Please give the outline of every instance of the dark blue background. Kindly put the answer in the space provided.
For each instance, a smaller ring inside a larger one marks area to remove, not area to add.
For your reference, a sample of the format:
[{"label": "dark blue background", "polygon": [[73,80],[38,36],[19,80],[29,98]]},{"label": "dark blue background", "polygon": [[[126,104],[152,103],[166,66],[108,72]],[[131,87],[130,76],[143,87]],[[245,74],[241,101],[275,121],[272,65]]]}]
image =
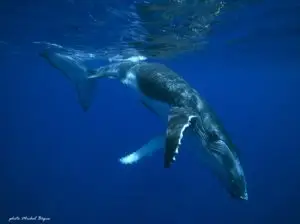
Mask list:
[{"label": "dark blue background", "polygon": [[[244,23],[253,28],[245,32],[241,20],[238,29],[248,37],[235,44],[222,44],[217,32],[211,39],[211,43],[205,50],[162,61],[188,80],[212,106],[224,124],[236,145],[240,148],[249,189],[249,201],[243,202],[230,199],[225,191],[212,176],[199,169],[196,162],[185,151],[172,169],[163,169],[162,151],[136,165],[125,167],[119,164],[117,159],[126,153],[136,149],[156,135],[161,129],[159,121],[136,101],[129,98],[130,94],[121,84],[110,80],[100,80],[95,101],[87,113],[83,113],[76,100],[76,95],[70,84],[57,70],[53,69],[39,57],[34,49],[17,54],[9,54],[9,46],[1,48],[0,103],[0,143],[2,154],[0,162],[0,223],[7,223],[8,218],[14,216],[32,216],[39,215],[52,218],[50,223],[185,223],[189,224],[198,223],[300,223],[300,162],[300,137],[299,133],[300,119],[299,87],[300,83],[299,50],[298,19],[295,15],[295,7],[286,8],[286,13],[274,10],[276,15],[264,20],[265,27],[275,27],[262,35],[256,30],[260,23],[250,16]],[[10,33],[3,29],[3,35],[8,40],[22,38],[20,29]],[[39,34],[38,30],[31,31],[22,26],[24,35]],[[10,21],[7,16],[6,27],[20,18]],[[278,18],[290,25],[279,25]],[[1,5],[13,8],[13,2]]]}]

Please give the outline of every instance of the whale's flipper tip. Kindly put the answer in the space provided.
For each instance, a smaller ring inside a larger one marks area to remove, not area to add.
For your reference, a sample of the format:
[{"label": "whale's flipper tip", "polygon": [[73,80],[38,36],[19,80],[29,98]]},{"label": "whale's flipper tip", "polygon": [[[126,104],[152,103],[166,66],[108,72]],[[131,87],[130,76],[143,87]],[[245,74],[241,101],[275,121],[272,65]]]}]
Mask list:
[{"label": "whale's flipper tip", "polygon": [[87,73],[88,70],[86,68],[81,62],[73,58],[72,56],[48,50],[43,51],[39,52],[39,56],[43,57],[45,59],[55,68],[62,72],[72,83],[75,87],[77,92],[78,98],[79,103],[84,111],[88,110],[94,98],[94,94],[96,87],[96,81],[88,78]]},{"label": "whale's flipper tip", "polygon": [[161,136],[158,136],[152,139],[147,143],[141,147],[141,148],[134,152],[123,157],[119,159],[120,163],[127,165],[136,163],[141,159],[144,157],[149,156],[150,156],[155,152],[159,150],[164,148],[165,138],[165,136]]},{"label": "whale's flipper tip", "polygon": [[132,164],[137,162],[140,158],[138,154],[139,153],[133,152],[135,153],[132,153],[119,159],[120,163],[125,164],[123,165],[127,165]]}]

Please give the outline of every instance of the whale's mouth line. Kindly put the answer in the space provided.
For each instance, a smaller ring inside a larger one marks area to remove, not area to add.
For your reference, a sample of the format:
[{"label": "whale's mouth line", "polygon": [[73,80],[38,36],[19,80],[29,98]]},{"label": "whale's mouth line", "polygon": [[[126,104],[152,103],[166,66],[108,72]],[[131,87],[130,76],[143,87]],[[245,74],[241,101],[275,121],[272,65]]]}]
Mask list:
[{"label": "whale's mouth line", "polygon": [[248,200],[248,194],[246,184],[244,178],[244,173],[240,163],[239,159],[234,152],[233,146],[224,139],[222,138],[217,139],[213,138],[215,140],[211,141],[209,139],[204,132],[200,132],[203,129],[195,128],[194,127],[193,132],[197,138],[201,139],[202,145],[202,150],[204,150],[204,154],[200,153],[203,157],[205,164],[209,166],[213,173],[218,178],[221,183],[225,184],[227,190],[232,197],[238,199],[246,201]]}]

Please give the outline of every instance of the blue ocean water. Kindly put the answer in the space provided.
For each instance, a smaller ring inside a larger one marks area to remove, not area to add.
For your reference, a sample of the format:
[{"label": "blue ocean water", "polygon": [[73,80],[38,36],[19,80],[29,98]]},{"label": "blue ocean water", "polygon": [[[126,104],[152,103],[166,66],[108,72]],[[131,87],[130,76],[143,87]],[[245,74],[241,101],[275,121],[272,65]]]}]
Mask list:
[{"label": "blue ocean water", "polygon": [[[300,176],[299,149],[300,103],[299,99],[300,71],[300,5],[296,0],[246,2],[237,5],[223,15],[222,19],[214,24],[212,30],[206,38],[207,43],[204,47],[168,57],[157,57],[149,54],[150,60],[160,61],[184,77],[212,106],[236,145],[240,148],[242,161],[248,184],[249,201],[232,200],[213,176],[199,168],[197,163],[187,152],[183,152],[171,169],[163,169],[163,153],[159,152],[133,166],[123,166],[117,159],[127,153],[135,150],[148,141],[164,128],[151,113],[141,106],[140,102],[131,99],[131,95],[120,83],[109,80],[100,80],[94,102],[89,111],[83,112],[78,104],[74,89],[65,77],[58,71],[49,66],[37,53],[46,46],[34,43],[41,42],[56,44],[72,50],[73,57],[77,50],[91,52],[106,48],[111,42],[118,43],[117,34],[120,15],[132,1],[43,1],[13,1],[0,2],[0,64],[2,69],[0,78],[1,120],[1,198],[0,223],[7,223],[10,218],[39,216],[51,219],[44,222],[57,224],[68,223],[184,223],[188,224],[205,223],[300,223]],[[102,52],[91,63],[94,67],[108,63]],[[11,219],[15,223],[30,223],[35,221]],[[112,52],[117,53],[120,48],[116,47]],[[126,24],[119,26],[129,30]],[[88,22],[92,18],[97,24]]]}]

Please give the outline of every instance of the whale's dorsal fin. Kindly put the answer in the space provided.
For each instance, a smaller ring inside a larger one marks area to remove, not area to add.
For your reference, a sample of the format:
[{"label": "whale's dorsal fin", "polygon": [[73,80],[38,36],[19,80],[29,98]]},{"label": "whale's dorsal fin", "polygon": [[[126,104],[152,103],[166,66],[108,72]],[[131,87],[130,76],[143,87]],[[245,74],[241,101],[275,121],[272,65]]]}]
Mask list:
[{"label": "whale's dorsal fin", "polygon": [[191,124],[192,120],[196,118],[196,114],[192,112],[189,108],[177,107],[172,107],[168,118],[168,124],[166,140],[165,145],[164,166],[165,168],[169,168],[174,161],[175,161],[175,157],[178,152],[183,136],[184,132]]}]

